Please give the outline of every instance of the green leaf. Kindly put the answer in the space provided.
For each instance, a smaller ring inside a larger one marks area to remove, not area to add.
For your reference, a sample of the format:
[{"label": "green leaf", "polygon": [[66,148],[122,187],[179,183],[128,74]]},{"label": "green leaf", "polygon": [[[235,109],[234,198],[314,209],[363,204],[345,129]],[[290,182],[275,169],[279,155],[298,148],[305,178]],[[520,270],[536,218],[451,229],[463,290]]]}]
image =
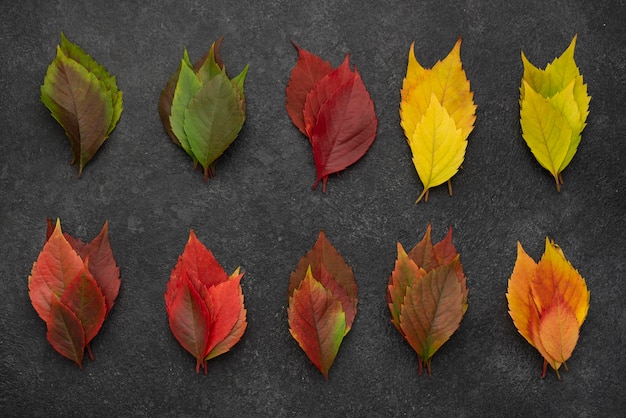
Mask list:
[{"label": "green leaf", "polygon": [[205,179],[213,173],[212,165],[219,156],[224,152],[237,136],[245,120],[245,113],[240,104],[236,89],[223,71],[199,89],[190,102],[184,116],[184,131],[194,156],[204,169]]},{"label": "green leaf", "polygon": [[185,114],[191,100],[202,86],[201,82],[188,64],[183,59],[181,63],[179,75],[171,108],[170,122],[172,131],[179,141],[183,149],[193,158],[195,163],[196,159],[192,151],[184,128],[185,118]]},{"label": "green leaf", "polygon": [[202,65],[198,71],[196,71],[198,78],[202,84],[206,84],[210,81],[220,73],[222,72],[222,68],[217,63],[215,59],[215,52],[216,44],[214,43],[211,47],[209,51],[207,59],[205,59]]}]

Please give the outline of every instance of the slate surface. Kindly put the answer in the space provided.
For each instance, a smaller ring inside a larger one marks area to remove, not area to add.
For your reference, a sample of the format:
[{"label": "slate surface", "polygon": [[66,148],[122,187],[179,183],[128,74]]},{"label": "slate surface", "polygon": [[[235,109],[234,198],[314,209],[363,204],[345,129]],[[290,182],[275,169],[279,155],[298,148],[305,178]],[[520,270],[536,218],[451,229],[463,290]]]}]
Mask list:
[{"label": "slate surface", "polygon": [[[7,416],[302,416],[472,416],[596,416],[619,415],[625,409],[626,267],[625,176],[626,7],[623,1],[478,1],[328,1],[170,1],[41,1],[2,2],[0,6],[0,113],[3,126],[0,145],[0,414]],[[110,223],[110,240],[124,280],[117,303],[92,346],[97,361],[86,360],[82,371],[54,351],[45,339],[45,326],[30,304],[26,280],[43,244],[47,217],[61,217],[65,231],[87,240],[95,236],[107,218]],[[284,108],[284,90],[297,55],[290,38],[337,66],[349,52],[374,100],[380,122],[376,141],[362,160],[328,181],[328,193],[310,190],[316,173],[308,142],[291,123]],[[415,40],[418,60],[429,67],[447,54],[459,36],[463,37],[461,56],[478,105],[476,128],[471,135],[463,170],[453,179],[454,196],[450,199],[444,186],[431,191],[429,203],[413,204],[421,189],[398,119],[399,93],[410,43]],[[430,221],[436,241],[451,227],[469,281],[469,309],[458,331],[433,359],[433,377],[417,376],[417,356],[391,325],[385,299],[386,281],[395,261],[397,240],[409,248],[419,240]],[[195,60],[221,35],[225,37],[221,55],[233,74],[251,64],[246,86],[248,118],[239,138],[218,162],[216,177],[206,184],[185,153],[168,140],[156,111],[159,94],[187,47]],[[518,335],[507,313],[505,294],[519,239],[532,257],[540,258],[546,234],[555,239],[588,282],[592,306],[562,382],[551,372],[541,380],[541,356]],[[191,227],[229,272],[241,265],[249,326],[241,342],[230,352],[209,362],[209,375],[194,374],[194,359],[177,344],[169,329],[162,299],[166,283]],[[542,67],[565,49],[576,32],[579,36],[575,57],[593,97],[581,147],[564,174],[565,184],[558,194],[550,175],[538,165],[520,137],[518,89],[522,73],[520,50]],[[360,291],[357,319],[325,381],[289,335],[285,306],[289,273],[314,242],[321,227],[353,268]],[[39,100],[39,88],[63,31],[117,77],[124,96],[124,112],[115,131],[78,180],[66,136]]]}]

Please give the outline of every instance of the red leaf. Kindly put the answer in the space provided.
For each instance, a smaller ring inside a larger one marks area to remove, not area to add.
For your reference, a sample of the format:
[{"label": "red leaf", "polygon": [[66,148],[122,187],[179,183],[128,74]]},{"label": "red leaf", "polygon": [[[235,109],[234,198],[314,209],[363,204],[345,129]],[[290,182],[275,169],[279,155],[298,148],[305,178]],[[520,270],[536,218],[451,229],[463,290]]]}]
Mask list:
[{"label": "red leaf", "polygon": [[78,366],[82,368],[82,362],[84,354],[85,342],[83,327],[79,319],[73,311],[55,298],[53,298],[50,307],[50,315],[46,321],[48,330],[47,333],[47,338],[54,349],[65,357],[75,362]]},{"label": "red leaf", "polygon": [[303,134],[307,135],[303,112],[307,95],[317,82],[332,71],[332,67],[329,63],[301,48],[295,43],[293,43],[298,51],[298,60],[291,74],[286,90],[287,101],[286,105],[287,111],[292,121]]},{"label": "red leaf", "polygon": [[328,380],[328,372],[335,358],[342,340],[346,332],[346,317],[341,304],[322,284],[313,278],[309,268],[305,277],[289,299],[288,317],[291,334],[310,359]]},{"label": "red leaf", "polygon": [[378,121],[374,111],[374,105],[357,70],[355,68],[355,76],[339,87],[335,92],[322,106],[319,111],[316,124],[311,131],[311,140],[317,173],[314,189],[318,182],[323,179],[325,185],[328,175],[341,171],[361,158],[369,148],[375,139]]},{"label": "red leaf", "polygon": [[[346,263],[341,255],[328,240],[323,231],[320,231],[317,241],[312,249],[303,257],[299,261],[296,270],[291,273],[289,286],[288,295],[292,297],[294,290],[298,288],[306,276],[307,270],[310,268],[313,273],[313,277],[318,281],[322,282],[323,286],[332,292],[334,297],[342,302],[343,308],[346,313],[346,332],[350,330],[356,315],[356,311],[358,300],[357,291],[357,287],[352,270]],[[352,305],[350,308],[346,305]]]},{"label": "red leaf", "polygon": [[[106,221],[100,233],[88,244],[64,232],[63,235],[67,241],[84,262],[89,257],[89,270],[91,274],[96,281],[105,298],[106,304],[106,314],[110,311],[119,293],[119,289],[121,284],[119,267],[117,266],[113,255],[108,236],[108,221]],[[46,241],[50,238],[54,229],[54,224],[50,218],[47,218],[47,234]]]},{"label": "red leaf", "polygon": [[207,360],[226,352],[240,340],[247,326],[240,281],[243,275],[238,268],[229,278],[209,250],[197,239],[192,229],[185,249],[172,271],[164,297],[171,329],[179,343],[197,359],[196,372],[201,364],[207,374]]},{"label": "red leaf", "polygon": [[[227,281],[208,288],[203,297],[211,317],[211,332],[209,338],[207,350],[207,359],[218,355],[212,352],[218,345],[230,335],[240,319],[240,313],[243,314],[244,322],[241,329],[236,330],[242,335],[246,328],[245,317],[246,311],[243,304],[243,298],[240,283],[243,274],[237,274]],[[229,350],[238,340],[229,346],[224,344],[219,347],[220,354]]]},{"label": "red leaf", "polygon": [[323,105],[341,86],[354,77],[354,73],[350,70],[349,59],[349,55],[346,55],[342,65],[321,79],[307,95],[304,108],[304,116],[306,131],[306,135],[311,139],[311,132],[317,121],[317,117],[320,110]]},{"label": "red leaf", "polygon": [[224,282],[228,280],[228,276],[224,270],[214,257],[212,253],[198,240],[193,230],[191,230],[187,244],[181,257],[183,266],[187,274],[192,281],[199,280],[205,286],[209,287]]},{"label": "red leaf", "polygon": [[98,332],[104,322],[106,311],[105,299],[97,283],[89,271],[86,264],[84,269],[79,273],[66,289],[61,298],[60,302],[72,310],[82,325],[84,332],[85,345],[88,345]]},{"label": "red leaf", "polygon": [[29,293],[33,307],[44,321],[48,320],[53,299],[59,299],[71,282],[83,269],[83,262],[80,257],[72,248],[63,235],[59,220],[57,220],[56,227],[45,245],[33,267],[31,274],[28,279]]},{"label": "red leaf", "polygon": [[202,364],[206,375],[207,371],[207,366],[204,358],[207,353],[209,334],[211,325],[209,312],[203,300],[187,277],[186,272],[182,269],[182,276],[178,283],[176,291],[171,297],[171,303],[166,305],[171,330],[175,337],[182,346],[196,358],[196,372],[198,372]]}]

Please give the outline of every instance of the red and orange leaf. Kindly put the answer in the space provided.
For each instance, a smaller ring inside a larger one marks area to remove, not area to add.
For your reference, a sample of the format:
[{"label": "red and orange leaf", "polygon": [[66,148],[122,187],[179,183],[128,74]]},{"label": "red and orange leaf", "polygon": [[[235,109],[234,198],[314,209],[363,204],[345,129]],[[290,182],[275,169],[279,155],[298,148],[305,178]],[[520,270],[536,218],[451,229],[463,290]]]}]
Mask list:
[{"label": "red and orange leaf", "polygon": [[289,298],[288,317],[291,334],[313,363],[328,380],[328,372],[337,354],[340,345],[345,334],[346,324],[346,318],[340,301],[333,297],[332,293],[324,288],[321,283],[314,279],[309,268],[304,279]]},{"label": "red and orange leaf", "polygon": [[413,249],[408,254],[409,258],[414,261],[415,264],[427,271],[430,271],[439,265],[434,249],[431,238],[431,234],[432,224],[429,223],[426,231],[421,241],[417,243]]},{"label": "red and orange leaf", "polygon": [[420,374],[422,369],[422,363],[426,365],[429,376],[431,372],[430,362],[433,355],[452,335],[458,328],[464,313],[462,288],[455,271],[456,259],[453,263],[434,269],[407,289],[400,317],[401,328],[406,339],[418,355]]},{"label": "red and orange leaf", "polygon": [[210,314],[203,300],[189,280],[183,269],[181,279],[177,282],[177,287],[173,295],[170,296],[170,303],[166,305],[171,330],[175,337],[182,346],[196,358],[196,371],[198,373],[201,365],[204,369],[206,375],[207,371],[207,367],[205,358],[208,353],[208,346],[209,334],[211,325],[210,320]]},{"label": "red and orange leaf", "polygon": [[548,356],[554,359],[553,363],[549,362],[552,368],[558,371],[560,365],[564,363],[570,358],[575,347],[579,336],[579,325],[576,317],[570,308],[568,304],[563,301],[562,298],[557,296],[555,300],[541,318],[539,329],[539,335],[544,349]]},{"label": "red and orange leaf", "polygon": [[[326,272],[330,277],[335,282],[344,289],[354,308],[349,310],[350,316],[346,315],[346,332],[350,329],[355,317],[358,300],[358,291],[353,272],[339,252],[335,248],[326,237],[324,232],[320,231],[318,238],[313,248],[303,257],[299,261],[295,271],[291,273],[288,294],[290,297],[305,278],[309,267],[313,273],[315,280],[321,280],[314,275],[320,273],[320,265],[323,265]],[[341,300],[343,298],[340,293],[335,292],[334,297]],[[334,287],[325,285],[324,286],[329,288],[332,292]]]},{"label": "red and orange leaf", "polygon": [[321,179],[325,185],[329,175],[340,171],[359,160],[366,152],[372,144],[376,136],[378,121],[374,109],[374,104],[358,72],[355,67],[355,75],[337,89],[333,95],[322,105],[317,117],[317,123],[311,130],[310,136],[317,173],[314,189]]},{"label": "red and orange leaf", "polygon": [[52,234],[45,244],[35,263],[28,279],[29,295],[34,308],[42,319],[47,322],[50,314],[51,304],[54,299],[59,299],[71,282],[83,268],[83,262],[80,257],[74,250],[63,235],[59,220],[57,220],[56,226]]},{"label": "red and orange leaf", "polygon": [[187,274],[192,281],[199,280],[204,286],[208,287],[213,286],[228,280],[228,275],[210,251],[198,240],[194,231],[190,230],[189,238],[182,255],[179,261],[183,266]]},{"label": "red and orange leaf", "polygon": [[343,311],[345,312],[346,318],[346,326],[345,333],[349,332],[356,315],[356,305],[350,298],[345,288],[344,288],[336,281],[332,277],[329,273],[324,264],[319,264],[313,276],[326,290],[330,291],[334,298],[335,298],[341,302]]},{"label": "red and orange leaf", "polygon": [[84,355],[85,343],[85,339],[83,327],[79,319],[70,308],[61,303],[57,298],[53,298],[51,302],[49,315],[47,319],[47,339],[56,351],[65,357],[75,362],[78,366],[82,368],[82,362]]},{"label": "red and orange leaf", "polygon": [[93,338],[97,335],[104,321],[106,313],[106,306],[105,299],[96,281],[90,273],[86,262],[84,268],[69,285],[60,299],[60,302],[72,310],[82,325],[84,332],[84,342],[87,346]]},{"label": "red and orange leaf", "polygon": [[306,130],[306,134],[311,140],[312,136],[312,129],[317,123],[318,114],[324,103],[345,83],[356,75],[351,71],[349,61],[349,55],[346,56],[342,64],[320,80],[307,95],[304,108],[304,118]]},{"label": "red and orange leaf", "polygon": [[294,125],[306,136],[307,132],[303,113],[307,95],[319,81],[333,70],[332,66],[328,62],[323,60],[319,57],[301,48],[294,42],[294,45],[298,51],[298,60],[291,74],[286,90],[286,95],[287,99],[286,104],[287,111]]},{"label": "red and orange leaf", "polygon": [[519,242],[517,244],[517,259],[511,277],[508,282],[508,288],[506,296],[508,301],[509,313],[516,327],[520,333],[531,345],[535,346],[531,335],[530,322],[531,314],[535,315],[533,303],[530,296],[530,284],[534,276],[537,266],[533,259],[526,253]]},{"label": "red and orange leaf", "polygon": [[[243,273],[239,274],[238,270],[230,279],[217,285],[207,288],[202,296],[210,314],[211,322],[211,330],[207,346],[207,355],[212,354],[211,358],[217,355],[211,351],[231,334],[240,317],[240,313],[243,312],[244,318],[243,329],[237,330],[242,336],[246,326],[245,317],[246,311],[243,304],[243,297],[240,284]],[[233,341],[233,345],[238,341]]]}]

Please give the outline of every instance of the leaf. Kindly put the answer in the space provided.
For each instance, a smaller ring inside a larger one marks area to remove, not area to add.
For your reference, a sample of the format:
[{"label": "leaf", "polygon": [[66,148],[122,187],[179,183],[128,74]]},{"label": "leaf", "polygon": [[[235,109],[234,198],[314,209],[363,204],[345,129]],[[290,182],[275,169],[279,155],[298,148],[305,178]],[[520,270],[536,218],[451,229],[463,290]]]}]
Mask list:
[{"label": "leaf", "polygon": [[166,309],[172,333],[182,346],[196,358],[196,373],[202,365],[206,375],[207,371],[207,360],[229,351],[241,338],[247,326],[246,315],[240,281],[243,275],[238,268],[229,278],[210,251],[197,239],[194,231],[190,230],[189,238],[182,255],[173,269],[164,296]]},{"label": "leaf", "polygon": [[309,138],[312,148],[317,174],[313,189],[322,179],[324,192],[326,188],[326,183],[329,175],[340,171],[355,163],[365,154],[375,139],[378,122],[374,109],[374,104],[356,68],[351,72],[348,54],[339,68],[333,69],[329,63],[299,47],[294,42],[299,54],[298,62],[292,71],[286,91],[287,99],[286,109],[291,119],[298,129]]},{"label": "leaf", "polygon": [[288,296],[291,297],[293,293],[301,284],[310,268],[316,280],[321,282],[324,287],[332,293],[334,297],[341,301],[345,313],[346,311],[346,333],[350,330],[356,314],[358,299],[358,291],[353,272],[339,252],[335,248],[326,237],[324,232],[320,231],[318,238],[313,248],[303,257],[299,261],[295,271],[291,272],[288,292]]},{"label": "leaf", "polygon": [[574,60],[574,50],[577,36],[573,40],[563,54],[550,63],[542,70],[530,63],[522,51],[522,58],[524,73],[520,89],[520,122],[524,139],[539,163],[554,176],[558,192],[563,183],[561,173],[570,163],[578,148],[589,111],[589,103],[591,98],[587,93],[587,87]]},{"label": "leaf", "polygon": [[89,272],[87,262],[84,268],[69,285],[60,300],[60,302],[70,308],[79,320],[84,331],[84,341],[86,347],[99,331],[104,321],[106,313],[106,308],[105,299],[97,283]]},{"label": "leaf", "polygon": [[122,111],[122,92],[118,90],[115,78],[81,49],[67,40],[62,33],[62,43],[57,48],[57,55],[48,68],[41,90],[41,100],[65,131],[72,145],[73,159],[72,163],[77,163],[80,177],[84,167],[92,158],[116,126]]},{"label": "leaf", "polygon": [[463,292],[455,271],[455,265],[452,263],[433,270],[407,288],[400,315],[400,326],[406,339],[418,355],[421,373],[421,363],[427,366],[429,376],[431,373],[430,360],[436,351],[446,342],[459,326],[464,312],[462,304]]},{"label": "leaf", "polygon": [[432,69],[425,69],[417,62],[414,52],[414,43],[411,45],[406,74],[401,92],[400,114],[402,126],[413,156],[413,162],[424,188],[416,203],[423,199],[427,201],[429,188],[448,182],[449,191],[452,196],[450,178],[455,175],[464,159],[467,139],[474,127],[476,106],[473,101],[473,95],[460,59],[460,50],[461,40],[460,38],[445,59],[436,63]]},{"label": "leaf", "polygon": [[85,338],[83,327],[79,319],[71,309],[56,299],[52,299],[50,314],[46,321],[48,330],[47,335],[48,340],[55,350],[65,357],[73,361],[82,369],[82,361],[84,356]]},{"label": "leaf", "polygon": [[346,315],[342,308],[341,302],[333,296],[333,294],[314,278],[309,267],[304,279],[289,298],[288,317],[290,332],[309,358],[328,380],[329,370],[337,354],[340,345],[346,332]]},{"label": "leaf", "polygon": [[198,372],[202,364],[206,374],[207,367],[204,358],[207,353],[208,340],[211,327],[210,317],[208,309],[205,303],[195,288],[185,274],[184,269],[181,278],[175,291],[172,295],[171,302],[167,311],[171,330],[175,337],[182,346],[196,358],[196,372]]},{"label": "leaf", "polygon": [[286,106],[288,114],[294,124],[303,134],[308,136],[303,112],[305,108],[307,95],[312,91],[314,86],[323,78],[330,73],[333,69],[329,62],[323,60],[319,57],[299,47],[296,43],[292,41],[298,52],[298,60],[291,73],[289,81],[286,90]]},{"label": "leaf", "polygon": [[47,321],[50,315],[50,311],[53,300],[58,300],[72,281],[84,269],[84,264],[81,258],[72,248],[63,235],[60,223],[58,219],[54,231],[47,241],[33,266],[31,274],[28,279],[29,295],[33,306],[42,320]]},{"label": "leaf", "polygon": [[430,361],[433,355],[450,337],[457,329],[468,306],[467,301],[468,291],[465,278],[458,254],[452,243],[452,230],[450,229],[444,239],[433,246],[431,240],[431,225],[429,225],[423,238],[408,255],[398,242],[398,257],[387,287],[387,299],[393,324],[417,353],[419,361],[419,374],[422,374],[422,364],[426,365],[429,376],[431,373]]},{"label": "leaf", "polygon": [[558,370],[570,357],[577,342],[580,327],[584,321],[588,312],[590,295],[584,280],[566,259],[561,249],[546,237],[546,251],[537,265],[524,251],[519,242],[517,260],[508,284],[507,297],[510,315],[516,327],[526,340],[537,349],[544,358],[544,365],[542,377],[545,377],[547,363],[553,368],[560,380]]},{"label": "leaf", "polygon": [[222,37],[220,37],[205,55],[192,66],[186,50],[180,65],[176,72],[170,77],[159,99],[159,113],[165,129],[173,142],[182,147],[194,161],[194,168],[198,162],[204,169],[205,180],[213,176],[216,159],[226,150],[238,135],[244,123],[246,107],[244,89],[244,84],[248,69],[247,65],[238,76],[232,79],[227,76],[220,52]]},{"label": "leaf", "polygon": [[108,222],[105,223],[101,232],[93,241],[87,244],[62,232],[59,219],[54,225],[49,218],[45,245],[33,267],[29,281],[29,295],[34,308],[48,326],[48,340],[58,352],[82,366],[83,350],[87,348],[90,358],[94,359],[89,345],[100,329],[118,294],[120,285],[119,270],[113,257],[108,238]]}]

